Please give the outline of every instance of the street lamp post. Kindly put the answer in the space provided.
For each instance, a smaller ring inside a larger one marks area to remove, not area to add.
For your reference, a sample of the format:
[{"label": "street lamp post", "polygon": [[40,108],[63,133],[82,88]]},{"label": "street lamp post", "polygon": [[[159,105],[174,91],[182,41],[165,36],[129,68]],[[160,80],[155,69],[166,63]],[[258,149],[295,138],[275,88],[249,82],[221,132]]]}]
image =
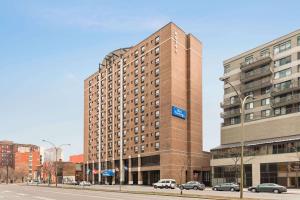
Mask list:
[{"label": "street lamp post", "polygon": [[241,135],[242,133],[241,142],[241,150],[240,155],[241,153],[240,166],[240,197],[242,200],[243,196],[243,192],[244,186],[243,187],[244,181],[244,149],[245,131],[244,127],[245,109],[245,104],[249,98],[256,99],[251,95],[246,96],[243,98],[242,96],[229,80],[229,77],[224,77],[226,78],[220,78],[221,81],[224,81],[225,84],[228,84],[233,88],[239,99],[241,104]]},{"label": "street lamp post", "polygon": [[55,150],[55,176],[56,188],[58,184],[57,183],[57,164],[58,160],[57,159],[58,149],[59,149],[63,146],[70,146],[70,144],[62,144],[58,146],[57,146],[53,143],[49,141],[45,140],[42,140],[42,141],[50,144]]}]

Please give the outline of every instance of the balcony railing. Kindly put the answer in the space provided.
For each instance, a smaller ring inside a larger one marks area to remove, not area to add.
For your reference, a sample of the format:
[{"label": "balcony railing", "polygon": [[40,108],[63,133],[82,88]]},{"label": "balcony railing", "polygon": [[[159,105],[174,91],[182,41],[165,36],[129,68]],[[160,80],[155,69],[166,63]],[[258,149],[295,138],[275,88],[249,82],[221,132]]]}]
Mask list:
[{"label": "balcony railing", "polygon": [[235,101],[231,101],[228,99],[226,100],[225,101],[220,103],[220,107],[225,109],[228,108],[238,106],[240,105],[240,101],[237,99],[233,100]]},{"label": "balcony railing", "polygon": [[252,82],[241,86],[241,90],[243,94],[244,93],[251,91],[255,91],[255,90],[269,86],[271,86],[272,85],[271,78],[266,78],[268,79],[263,79],[256,81],[254,81]]},{"label": "balcony railing", "polygon": [[236,116],[240,115],[240,109],[231,109],[230,111],[222,112],[221,115],[222,118],[227,118]]},{"label": "balcony railing", "polygon": [[[253,113],[253,117],[252,119],[246,118],[246,114],[245,117],[245,122],[255,121],[257,120],[269,118],[274,117],[290,114],[300,112],[300,107],[293,107],[291,108],[287,108],[285,111],[278,114],[277,114],[272,111],[271,112],[268,116],[263,116],[261,112],[261,111]],[[230,121],[231,120],[226,120],[222,125],[223,127],[226,126],[235,125],[240,123],[231,124]]]},{"label": "balcony railing", "polygon": [[270,67],[268,64],[268,66],[261,68],[256,69],[250,72],[242,72],[241,78],[241,82],[245,83],[246,82],[257,79],[262,77],[267,76],[272,74],[272,70],[271,72]]},{"label": "balcony railing", "polygon": [[272,107],[276,108],[277,107],[285,106],[291,104],[299,103],[300,101],[300,94],[293,94],[295,95],[285,96],[287,97],[278,98],[278,101],[277,99],[273,99],[272,102]]},{"label": "balcony railing", "polygon": [[293,82],[289,85],[283,87],[277,88],[274,87],[271,92],[272,97],[273,96],[276,96],[287,93],[298,90],[300,90],[300,82],[295,81]]},{"label": "balcony railing", "polygon": [[245,62],[241,63],[241,69],[242,71],[246,71],[251,69],[257,67],[269,64],[272,60],[272,57],[269,55],[268,55],[261,57],[257,57],[252,60],[254,61],[249,62]]}]

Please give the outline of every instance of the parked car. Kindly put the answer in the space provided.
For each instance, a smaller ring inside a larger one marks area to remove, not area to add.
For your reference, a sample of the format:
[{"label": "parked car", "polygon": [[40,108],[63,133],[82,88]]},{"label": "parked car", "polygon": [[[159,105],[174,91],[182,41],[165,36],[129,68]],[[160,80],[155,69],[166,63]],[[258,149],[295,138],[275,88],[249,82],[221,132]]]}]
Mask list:
[{"label": "parked car", "polygon": [[199,182],[195,181],[192,181],[188,182],[179,186],[179,187],[182,191],[184,189],[188,190],[190,189],[199,190],[203,190],[205,189],[205,185]]},{"label": "parked car", "polygon": [[78,184],[81,186],[91,186],[91,183],[87,181],[83,181]]},{"label": "parked car", "polygon": [[256,186],[249,187],[248,190],[252,192],[269,192],[278,193],[287,192],[287,188],[283,186],[273,183],[262,183],[264,184],[260,184]]},{"label": "parked car", "polygon": [[212,186],[212,190],[219,191],[240,191],[240,186],[238,184],[234,183],[222,183],[224,184],[219,184],[214,186],[213,188]]},{"label": "parked car", "polygon": [[176,181],[173,179],[162,179],[157,182],[153,184],[153,186],[155,189],[158,188],[168,188],[175,189],[176,187]]}]

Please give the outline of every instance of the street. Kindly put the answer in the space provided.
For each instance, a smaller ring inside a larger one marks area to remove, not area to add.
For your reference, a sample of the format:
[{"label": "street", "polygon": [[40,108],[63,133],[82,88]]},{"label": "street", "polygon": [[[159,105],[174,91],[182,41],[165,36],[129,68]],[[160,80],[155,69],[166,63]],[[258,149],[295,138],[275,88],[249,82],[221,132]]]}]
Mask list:
[{"label": "street", "polygon": [[81,199],[88,200],[102,199],[107,200],[158,200],[156,199],[167,200],[186,200],[191,198],[175,197],[161,196],[153,195],[131,194],[127,193],[107,192],[97,191],[93,191],[70,189],[52,188],[42,187],[28,186],[10,185],[6,185],[2,184],[0,187],[0,200],[14,200],[18,199],[25,200],[83,200]]},{"label": "street", "polygon": [[[40,187],[34,186],[18,185],[14,184],[10,185],[0,184],[0,200],[16,200],[14,199],[30,200],[83,200],[81,199],[88,200],[103,199],[112,200],[145,200],[143,199],[155,200],[159,199],[164,200],[186,200],[192,198],[185,197],[163,196],[161,195],[168,193],[175,194],[179,194],[180,190],[178,189],[170,190],[172,189],[153,189],[152,187],[142,186],[123,186],[121,190],[131,192],[135,191],[140,192],[157,193],[157,195],[124,193],[104,191],[98,191],[82,190],[82,188],[78,186],[63,186],[69,189],[57,188]],[[245,198],[262,199],[287,200],[300,200],[300,191],[295,189],[289,189],[287,193],[280,194],[266,193],[253,193],[246,191],[244,192]],[[224,197],[229,199],[232,197],[239,198],[239,192],[223,192],[213,191],[209,188],[207,188],[203,191],[187,190],[183,190],[183,194],[194,195],[201,195],[199,199],[203,200],[208,199],[214,199],[213,197],[219,198]],[[118,190],[119,187],[117,185],[113,186],[96,186],[86,187],[91,189],[112,190]]]}]

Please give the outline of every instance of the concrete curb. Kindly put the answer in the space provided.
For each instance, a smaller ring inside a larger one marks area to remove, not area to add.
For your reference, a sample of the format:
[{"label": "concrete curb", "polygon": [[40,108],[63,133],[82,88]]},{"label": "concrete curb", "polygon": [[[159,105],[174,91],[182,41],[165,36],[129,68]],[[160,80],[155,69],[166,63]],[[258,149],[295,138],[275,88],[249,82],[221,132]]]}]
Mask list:
[{"label": "concrete curb", "polygon": [[[184,194],[182,195],[174,193],[160,192],[153,192],[143,191],[139,191],[121,190],[123,191],[117,190],[103,189],[97,188],[99,189],[94,188],[78,187],[66,187],[58,186],[57,188],[64,189],[71,189],[80,190],[95,191],[108,192],[123,193],[136,194],[151,195],[177,197],[195,198],[199,198],[217,200],[240,200],[240,198],[234,197],[217,196],[209,195],[188,194]],[[39,187],[56,188],[56,187],[55,186],[41,185],[21,185],[24,186],[32,186]],[[243,200],[261,200],[263,199],[251,198],[243,198]]]}]

